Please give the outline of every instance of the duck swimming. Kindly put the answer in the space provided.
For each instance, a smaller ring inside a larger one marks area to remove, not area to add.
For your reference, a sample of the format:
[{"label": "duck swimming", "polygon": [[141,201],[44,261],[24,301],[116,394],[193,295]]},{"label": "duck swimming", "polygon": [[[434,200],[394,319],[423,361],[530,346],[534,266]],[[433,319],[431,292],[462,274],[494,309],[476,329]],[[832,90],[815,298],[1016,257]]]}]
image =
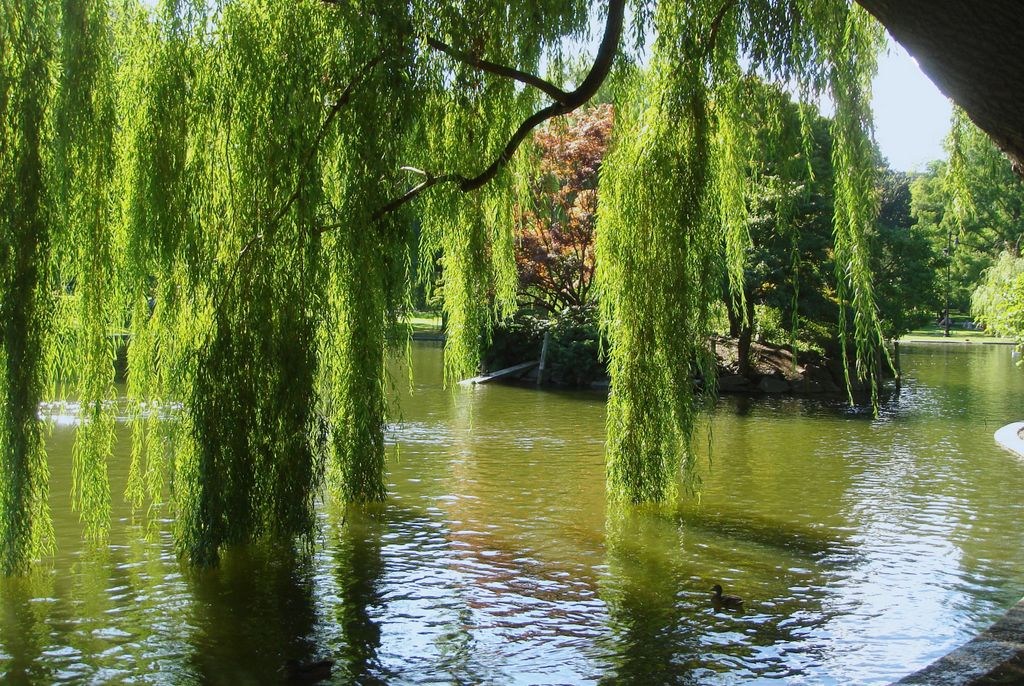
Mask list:
[{"label": "duck swimming", "polygon": [[744,601],[740,597],[735,595],[723,594],[722,585],[716,584],[712,588],[713,594],[712,601],[716,606],[728,609],[742,609]]}]

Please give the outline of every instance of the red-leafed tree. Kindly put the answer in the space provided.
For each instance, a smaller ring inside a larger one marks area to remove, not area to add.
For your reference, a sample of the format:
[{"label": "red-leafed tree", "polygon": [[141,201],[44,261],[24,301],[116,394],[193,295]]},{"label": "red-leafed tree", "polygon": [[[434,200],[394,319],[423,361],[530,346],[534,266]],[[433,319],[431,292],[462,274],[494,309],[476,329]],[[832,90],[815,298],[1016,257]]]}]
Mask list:
[{"label": "red-leafed tree", "polygon": [[598,197],[597,188],[599,170],[610,138],[613,116],[611,105],[598,105],[553,122],[536,134],[536,141],[541,153],[538,179],[531,187],[529,200],[517,211],[518,238],[516,250],[521,296],[526,302],[554,314],[570,308],[583,308],[589,301],[594,270],[594,235]]}]

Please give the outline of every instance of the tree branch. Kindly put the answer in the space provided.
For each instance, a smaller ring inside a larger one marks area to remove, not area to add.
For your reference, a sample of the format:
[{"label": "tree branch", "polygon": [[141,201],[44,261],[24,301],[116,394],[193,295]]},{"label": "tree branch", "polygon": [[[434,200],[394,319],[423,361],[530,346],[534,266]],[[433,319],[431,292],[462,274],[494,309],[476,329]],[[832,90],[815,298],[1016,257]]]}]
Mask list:
[{"label": "tree branch", "polygon": [[[218,313],[231,290],[243,261],[251,252],[255,245],[274,233],[278,225],[293,204],[301,197],[303,186],[303,172],[316,155],[333,122],[341,111],[350,101],[355,90],[369,75],[372,70],[383,60],[385,53],[380,53],[361,67],[330,108],[299,167],[300,178],[291,194],[271,217],[265,229],[251,237],[242,248],[238,254],[221,295],[217,300],[215,308]],[[228,157],[228,164],[230,170],[230,157]]]},{"label": "tree branch", "polygon": [[[385,54],[381,53],[365,64],[349,82],[331,108],[321,125],[303,161],[301,167],[305,169],[316,155],[334,120],[340,112],[350,101],[355,90],[368,76],[371,71],[382,61]],[[284,217],[290,207],[301,196],[302,183],[300,179],[292,193],[271,219],[270,225],[273,226]]]},{"label": "tree branch", "polygon": [[726,14],[736,5],[736,0],[726,0],[721,7],[713,19],[708,36],[707,49],[709,58],[716,48],[717,38]]},{"label": "tree branch", "polygon": [[458,61],[485,72],[518,81],[536,88],[542,91],[556,102],[564,102],[569,95],[565,91],[551,83],[535,75],[474,57],[472,54],[461,51],[433,37],[426,37],[427,44],[432,48],[441,52]]},{"label": "tree branch", "polygon": [[378,219],[398,209],[424,191],[440,183],[457,182],[461,191],[467,192],[479,189],[493,179],[508,163],[518,148],[533,129],[548,119],[566,114],[580,107],[594,96],[609,74],[617,54],[624,24],[624,13],[626,0],[609,0],[604,34],[592,67],[584,81],[574,90],[565,94],[565,98],[539,110],[529,117],[517,128],[500,154],[488,167],[475,176],[469,177],[453,173],[437,176],[428,176],[427,180],[419,184],[374,212],[373,219]]},{"label": "tree branch", "polygon": [[396,210],[419,195],[422,192],[439,183],[464,180],[463,176],[452,174],[436,177],[428,173],[426,180],[415,186],[404,194],[396,198],[374,212],[372,219],[379,219]]}]

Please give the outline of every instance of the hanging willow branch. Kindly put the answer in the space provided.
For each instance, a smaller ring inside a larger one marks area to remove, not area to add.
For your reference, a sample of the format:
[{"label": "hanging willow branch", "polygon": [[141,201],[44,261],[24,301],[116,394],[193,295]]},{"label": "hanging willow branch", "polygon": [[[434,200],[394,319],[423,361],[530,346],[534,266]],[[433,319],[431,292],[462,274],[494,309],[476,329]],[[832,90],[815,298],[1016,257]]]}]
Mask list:
[{"label": "hanging willow branch", "polygon": [[0,40],[6,47],[0,54],[0,576],[26,571],[32,559],[52,548],[54,537],[48,501],[49,477],[42,426],[38,419],[38,407],[45,388],[45,338],[53,310],[46,289],[51,228],[47,215],[49,196],[45,181],[46,118],[51,104],[51,57],[55,47],[54,16],[49,3],[30,1],[2,5],[8,14],[0,24]]},{"label": "hanging willow branch", "polygon": [[[332,124],[339,114],[351,101],[353,94],[367,79],[374,69],[383,61],[385,54],[380,53],[361,67],[342,92],[332,106],[323,121],[302,162],[302,167],[307,167],[317,155],[325,138],[330,131]],[[247,255],[251,254],[253,247],[264,240],[268,236],[272,236],[277,227],[290,209],[301,196],[304,182],[300,178],[293,191],[271,217],[266,230],[253,236],[241,249],[226,283],[224,293],[219,299],[215,310],[219,311],[233,284],[242,263]],[[322,227],[315,232],[324,232]]]},{"label": "hanging willow branch", "polygon": [[[78,379],[83,415],[75,456],[74,496],[97,539],[108,529],[110,499],[105,464],[114,436],[111,330],[130,320],[129,401],[145,435],[134,443],[130,497],[171,507],[178,549],[194,563],[213,563],[223,547],[273,535],[286,542],[313,529],[315,501],[325,485],[347,502],[385,497],[386,349],[400,334],[399,321],[409,302],[411,226],[395,212],[430,188],[442,187],[420,198],[420,259],[432,275],[439,260],[447,319],[446,380],[475,368],[488,325],[516,306],[512,183],[528,176],[517,151],[539,125],[585,105],[608,79],[622,41],[626,0],[609,0],[601,43],[586,78],[570,92],[536,75],[541,51],[586,29],[586,0],[478,0],[471,24],[441,3],[242,0],[211,5],[200,0],[156,0],[157,12],[115,9],[108,1],[1,0],[13,20],[1,23],[0,90],[0,397],[0,572],[20,571],[48,537],[46,463],[37,411],[48,366],[61,364],[62,379]],[[629,502],[664,500],[673,490],[679,468],[693,475],[690,444],[699,407],[693,376],[713,387],[712,361],[704,344],[726,263],[734,276],[745,246],[744,189],[749,140],[739,88],[745,73],[797,82],[803,95],[836,90],[837,262],[859,356],[866,361],[877,338],[864,237],[873,220],[866,59],[875,48],[871,26],[850,15],[851,0],[636,0],[636,36],[657,35],[649,68],[623,75],[614,138],[602,170],[601,289],[612,379],[608,434],[609,492]],[[484,52],[460,42],[466,30],[497,50]],[[66,193],[61,202],[44,192],[46,179]]]},{"label": "hanging willow branch", "polygon": [[[436,176],[428,173],[425,180],[405,193],[374,212],[373,218],[378,219],[397,210],[418,196],[424,191],[439,184],[456,183],[460,191],[469,192],[481,188],[494,178],[509,162],[526,137],[538,126],[549,119],[570,113],[590,100],[597,92],[610,72],[619,48],[624,22],[625,0],[610,0],[603,38],[590,71],[582,83],[573,91],[566,93],[537,77],[502,67],[500,71],[484,68],[481,62],[464,53],[448,50],[442,50],[454,58],[486,71],[534,85],[552,96],[555,102],[539,110],[523,121],[511,137],[498,157],[485,169],[475,176],[469,177],[456,173],[450,173]],[[551,89],[558,90],[557,94],[550,93]]]}]

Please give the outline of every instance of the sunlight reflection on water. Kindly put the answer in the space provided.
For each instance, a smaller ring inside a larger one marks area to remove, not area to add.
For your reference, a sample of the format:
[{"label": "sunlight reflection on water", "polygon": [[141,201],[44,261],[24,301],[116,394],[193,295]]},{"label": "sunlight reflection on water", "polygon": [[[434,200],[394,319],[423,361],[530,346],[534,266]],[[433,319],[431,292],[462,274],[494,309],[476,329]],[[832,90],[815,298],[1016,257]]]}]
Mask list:
[{"label": "sunlight reflection on water", "polygon": [[[379,507],[342,514],[334,503],[324,503],[311,554],[266,545],[232,550],[217,571],[184,569],[175,558],[168,520],[147,529],[116,496],[111,545],[97,552],[83,548],[76,514],[69,512],[69,458],[77,410],[71,402],[42,409],[55,424],[51,438],[52,500],[60,552],[30,578],[0,581],[0,673],[5,683],[80,683],[257,684],[280,680],[285,659],[336,658],[334,683],[624,684],[688,683],[883,684],[931,661],[998,616],[1024,589],[1021,519],[1024,466],[995,446],[991,433],[1024,405],[1024,378],[1004,348],[903,348],[905,387],[875,418],[828,400],[723,398],[711,421],[712,453],[702,463],[703,491],[699,500],[685,495],[674,505],[630,511],[608,510],[603,487],[603,396],[490,386],[454,393],[441,389],[439,348],[415,346],[416,393],[399,390],[400,411],[388,429],[390,499]],[[720,612],[709,603],[709,587],[717,581],[746,599],[744,612]],[[124,489],[130,438],[124,423],[110,471],[115,494]]]}]

